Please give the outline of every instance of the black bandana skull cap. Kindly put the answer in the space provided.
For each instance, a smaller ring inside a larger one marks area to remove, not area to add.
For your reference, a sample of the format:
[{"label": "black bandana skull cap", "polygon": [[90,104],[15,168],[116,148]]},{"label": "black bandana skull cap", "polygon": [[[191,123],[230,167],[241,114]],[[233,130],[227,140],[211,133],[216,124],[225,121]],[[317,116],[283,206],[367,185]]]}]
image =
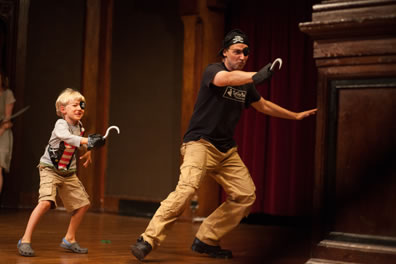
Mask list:
[{"label": "black bandana skull cap", "polygon": [[[238,29],[234,29],[229,32],[226,35],[223,41],[222,47],[219,52],[218,55],[222,57],[224,57],[223,54],[223,50],[228,48],[229,47],[234,44],[240,43],[245,44],[249,46],[249,41],[247,36],[245,33]],[[243,52],[246,57],[249,53],[249,49],[247,46],[243,51]]]}]

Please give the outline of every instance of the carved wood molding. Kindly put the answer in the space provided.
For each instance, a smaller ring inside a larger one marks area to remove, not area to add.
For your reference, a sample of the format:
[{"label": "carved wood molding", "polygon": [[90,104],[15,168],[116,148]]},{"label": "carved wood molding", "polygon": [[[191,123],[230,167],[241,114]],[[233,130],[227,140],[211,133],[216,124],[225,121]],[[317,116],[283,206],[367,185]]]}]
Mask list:
[{"label": "carved wood molding", "polygon": [[313,7],[312,21],[300,23],[299,27],[301,31],[309,35],[314,41],[314,59],[350,57],[360,58],[363,56],[371,56],[376,55],[380,56],[389,55],[391,56],[396,54],[396,0],[363,0],[361,1],[326,1]]},{"label": "carved wood molding", "polygon": [[395,0],[361,0],[357,1],[343,0],[334,0],[332,1],[324,1],[320,4],[315,5],[312,7],[314,12],[327,11],[331,10],[344,9],[352,8],[367,7],[371,7],[380,5],[393,4],[395,3]]},{"label": "carved wood molding", "polygon": [[299,26],[301,31],[311,36],[314,40],[327,39],[344,39],[348,38],[367,39],[367,37],[383,37],[396,35],[396,0],[362,0],[360,1],[324,1],[320,4],[314,5],[313,8],[312,21],[300,23]]},{"label": "carved wood molding", "polygon": [[396,14],[393,15],[376,17],[356,18],[350,18],[339,20],[303,22],[299,24],[300,30],[309,35],[315,40],[337,38],[353,38],[351,37],[365,38],[368,36],[377,36],[396,35]]}]

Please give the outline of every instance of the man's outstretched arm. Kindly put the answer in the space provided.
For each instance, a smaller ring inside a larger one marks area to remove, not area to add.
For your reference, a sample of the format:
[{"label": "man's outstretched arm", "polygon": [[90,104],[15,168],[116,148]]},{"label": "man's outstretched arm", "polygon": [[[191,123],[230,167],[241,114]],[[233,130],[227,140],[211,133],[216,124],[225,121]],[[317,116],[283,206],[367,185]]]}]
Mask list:
[{"label": "man's outstretched arm", "polygon": [[316,108],[314,109],[309,110],[301,112],[294,112],[286,109],[261,97],[260,100],[251,104],[256,110],[262,113],[272,116],[287,119],[296,120],[300,120],[312,115],[316,114],[317,110]]},{"label": "man's outstretched arm", "polygon": [[251,83],[253,82],[252,77],[255,73],[256,72],[248,72],[236,70],[231,72],[225,71],[221,71],[216,74],[213,80],[213,84],[219,87],[230,86],[239,86],[244,84]]}]

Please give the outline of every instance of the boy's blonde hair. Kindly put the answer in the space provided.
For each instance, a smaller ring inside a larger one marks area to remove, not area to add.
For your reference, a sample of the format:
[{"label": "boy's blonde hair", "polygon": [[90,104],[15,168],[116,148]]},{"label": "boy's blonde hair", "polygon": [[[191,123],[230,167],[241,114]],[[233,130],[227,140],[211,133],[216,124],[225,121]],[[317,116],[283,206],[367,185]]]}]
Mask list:
[{"label": "boy's blonde hair", "polygon": [[71,101],[78,100],[81,102],[82,100],[85,104],[85,98],[79,91],[69,88],[64,89],[58,97],[55,104],[56,108],[56,114],[61,117],[63,117],[62,112],[61,114],[60,108],[61,106],[65,106]]}]

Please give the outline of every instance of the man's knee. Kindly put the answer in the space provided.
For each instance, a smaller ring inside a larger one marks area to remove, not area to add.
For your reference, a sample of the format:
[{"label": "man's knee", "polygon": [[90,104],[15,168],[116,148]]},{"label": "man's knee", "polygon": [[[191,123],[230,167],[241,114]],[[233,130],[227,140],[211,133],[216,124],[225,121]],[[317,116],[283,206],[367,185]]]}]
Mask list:
[{"label": "man's knee", "polygon": [[182,194],[184,197],[188,198],[192,197],[194,193],[195,193],[197,189],[191,185],[185,184],[179,184],[176,188],[176,190],[177,192]]},{"label": "man's knee", "polygon": [[256,196],[254,192],[253,193],[240,197],[240,201],[239,203],[245,208],[244,215],[245,216],[247,216],[249,214],[252,207],[256,199]]},{"label": "man's knee", "polygon": [[176,214],[180,213],[184,207],[185,205],[193,195],[195,193],[196,189],[193,187],[189,185],[178,184],[177,188],[173,192],[169,194],[167,198],[161,202],[161,208],[166,211],[172,212]]},{"label": "man's knee", "polygon": [[256,196],[254,192],[249,194],[248,194],[244,196],[243,195],[243,200],[246,204],[250,204],[250,205],[254,203],[256,199]]},{"label": "man's knee", "polygon": [[230,198],[234,201],[240,204],[242,204],[246,206],[252,206],[256,199],[255,191],[250,193],[241,194],[237,195],[234,199]]},{"label": "man's knee", "polygon": [[255,201],[256,200],[256,196],[255,192],[251,193],[247,198],[248,202],[252,205]]}]

